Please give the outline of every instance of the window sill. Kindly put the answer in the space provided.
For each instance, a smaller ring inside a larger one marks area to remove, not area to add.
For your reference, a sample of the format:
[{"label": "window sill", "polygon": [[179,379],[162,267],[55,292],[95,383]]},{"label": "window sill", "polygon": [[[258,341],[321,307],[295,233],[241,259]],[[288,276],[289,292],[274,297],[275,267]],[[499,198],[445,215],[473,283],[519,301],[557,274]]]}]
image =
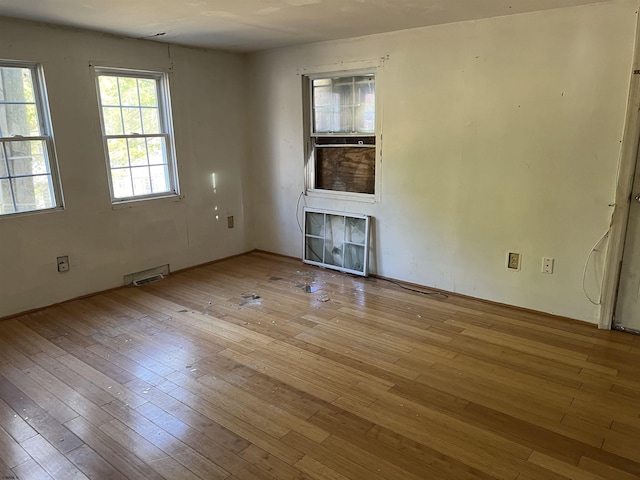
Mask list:
[{"label": "window sill", "polygon": [[63,206],[58,207],[27,211],[22,212],[10,213],[0,215],[0,220],[2,219],[17,218],[21,218],[31,216],[42,215],[51,213],[62,212],[65,210]]},{"label": "window sill", "polygon": [[369,194],[323,190],[307,190],[306,195],[311,198],[320,198],[343,201],[349,201],[363,203],[376,203],[377,199],[375,194]]},{"label": "window sill", "polygon": [[119,201],[112,203],[112,210],[117,210],[134,208],[148,206],[152,204],[158,203],[175,202],[179,202],[186,197],[183,195],[170,194],[170,195],[154,197],[150,198],[134,199],[130,199],[123,201]]}]

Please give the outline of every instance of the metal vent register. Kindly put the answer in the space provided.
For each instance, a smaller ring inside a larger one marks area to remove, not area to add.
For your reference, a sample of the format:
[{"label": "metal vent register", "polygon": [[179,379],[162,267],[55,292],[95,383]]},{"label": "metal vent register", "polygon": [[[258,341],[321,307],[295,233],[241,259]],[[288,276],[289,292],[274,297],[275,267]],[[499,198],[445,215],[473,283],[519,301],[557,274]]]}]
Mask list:
[{"label": "metal vent register", "polygon": [[368,276],[368,261],[370,216],[364,215],[313,209],[304,207],[304,237],[303,260],[306,263],[364,276]]}]

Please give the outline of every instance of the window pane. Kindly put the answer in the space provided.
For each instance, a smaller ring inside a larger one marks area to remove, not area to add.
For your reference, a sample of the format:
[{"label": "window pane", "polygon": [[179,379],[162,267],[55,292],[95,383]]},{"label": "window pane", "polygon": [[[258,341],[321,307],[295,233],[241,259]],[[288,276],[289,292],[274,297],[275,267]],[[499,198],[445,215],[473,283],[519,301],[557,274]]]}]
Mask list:
[{"label": "window pane", "polygon": [[156,134],[161,133],[160,128],[159,117],[157,108],[143,108],[142,111],[143,126],[145,134]]},{"label": "window pane", "polygon": [[147,195],[152,193],[151,185],[151,181],[149,171],[149,167],[137,167],[131,169],[131,173],[133,180],[134,195]]},{"label": "window pane", "polygon": [[326,223],[324,239],[325,243],[325,256],[324,261],[330,265],[341,266],[343,265],[343,243],[345,228],[345,223],[343,215],[326,215],[325,220]]},{"label": "window pane", "polygon": [[147,106],[157,106],[157,101],[156,80],[150,79],[138,79],[138,83],[140,99],[140,105]]},{"label": "window pane", "polygon": [[[334,116],[335,110],[334,101],[337,101],[337,95],[334,99],[331,86],[322,86],[320,87],[314,87],[314,97],[313,101],[314,107],[314,131],[326,133],[334,131]],[[314,86],[319,80],[314,81]]]},{"label": "window pane", "polygon": [[167,164],[166,155],[164,145],[164,138],[156,137],[147,139],[148,157],[150,165]]},{"label": "window pane", "polygon": [[103,113],[103,119],[105,131],[105,135],[119,135],[123,134],[123,127],[121,115],[121,109],[117,107],[105,107],[102,109]]},{"label": "window pane", "polygon": [[313,132],[318,133],[375,133],[375,77],[371,75],[366,76],[342,77],[327,79],[317,79],[312,81],[313,99]]},{"label": "window pane", "polygon": [[40,136],[40,132],[39,121],[35,104],[0,104],[0,136],[9,137],[14,135],[31,136]]},{"label": "window pane", "polygon": [[124,198],[133,196],[132,184],[131,182],[130,171],[127,167],[127,169],[117,169],[111,171],[113,194],[115,198]]},{"label": "window pane", "polygon": [[7,148],[5,143],[0,142],[0,177],[7,177],[8,175],[8,170],[5,152],[6,148]]},{"label": "window pane", "polygon": [[358,271],[362,271],[364,267],[364,246],[356,245],[344,245],[344,267],[349,269]]},{"label": "window pane", "polygon": [[324,214],[321,213],[307,212],[306,217],[307,235],[322,236],[324,235]]},{"label": "window pane", "polygon": [[348,241],[353,243],[364,244],[366,240],[366,220],[359,218],[346,217],[346,230],[345,239]]},{"label": "window pane", "polygon": [[312,261],[317,262],[323,262],[323,258],[324,240],[317,238],[310,237],[306,239],[305,258]]},{"label": "window pane", "polygon": [[10,180],[4,179],[0,181],[0,214],[16,213],[15,211]]},{"label": "window pane", "polygon": [[139,108],[123,108],[124,130],[125,134],[142,133],[142,128],[140,110]]},{"label": "window pane", "polygon": [[126,139],[119,138],[117,139],[111,139],[107,140],[108,152],[109,159],[111,168],[125,167],[129,167],[129,160],[128,156],[127,143]]},{"label": "window pane", "polygon": [[137,83],[137,78],[119,77],[120,94],[121,102],[122,106],[139,106]]},{"label": "window pane", "polygon": [[0,67],[0,101],[13,102],[22,102],[35,103],[35,99],[32,75],[30,68],[18,67]]},{"label": "window pane", "polygon": [[130,161],[132,166],[144,166],[148,165],[148,160],[147,156],[146,143],[144,138],[128,138],[129,151],[129,155]]},{"label": "window pane", "polygon": [[151,185],[153,192],[156,193],[166,192],[170,191],[168,170],[166,166],[150,166]]},{"label": "window pane", "polygon": [[46,175],[31,177],[11,179],[17,212],[30,211],[51,208],[55,206],[53,201],[51,177]]},{"label": "window pane", "polygon": [[102,106],[116,106],[120,104],[119,98],[117,77],[103,76],[99,76],[99,85],[100,95]]},{"label": "window pane", "polygon": [[338,104],[337,110],[339,117],[339,122],[337,126],[334,126],[336,132],[349,133],[356,130],[353,127],[353,109],[354,105],[353,92],[353,84],[354,80],[353,76],[348,78],[342,78],[334,80],[334,91],[338,96],[337,100]]},{"label": "window pane", "polygon": [[9,175],[13,176],[34,175],[43,174],[47,175],[50,173],[47,161],[44,154],[44,150],[45,146],[43,141],[26,141],[24,142],[5,142],[3,150],[7,156],[7,162],[9,169]]},{"label": "window pane", "polygon": [[355,123],[356,130],[360,132],[374,133],[375,129],[375,85],[372,80],[368,81],[367,79],[372,77],[359,77],[363,80],[358,84],[356,92]]}]

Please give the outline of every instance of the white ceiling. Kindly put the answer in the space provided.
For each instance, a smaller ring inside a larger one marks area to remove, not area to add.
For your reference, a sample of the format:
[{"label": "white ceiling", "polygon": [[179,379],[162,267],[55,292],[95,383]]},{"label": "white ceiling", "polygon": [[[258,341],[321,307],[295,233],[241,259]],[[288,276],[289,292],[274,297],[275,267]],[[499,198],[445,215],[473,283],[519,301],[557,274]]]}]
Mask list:
[{"label": "white ceiling", "polygon": [[43,0],[0,0],[0,15],[88,29],[139,38],[156,36],[155,40],[188,45],[245,52],[419,27],[557,8],[605,2],[610,0]]}]

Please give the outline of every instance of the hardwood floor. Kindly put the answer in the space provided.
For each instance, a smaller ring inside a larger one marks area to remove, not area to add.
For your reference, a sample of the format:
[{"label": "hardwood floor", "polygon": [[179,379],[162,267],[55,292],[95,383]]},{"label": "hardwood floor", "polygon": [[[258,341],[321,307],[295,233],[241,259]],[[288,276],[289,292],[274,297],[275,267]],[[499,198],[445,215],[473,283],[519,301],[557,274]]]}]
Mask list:
[{"label": "hardwood floor", "polygon": [[185,271],[144,287],[124,288],[0,322],[0,479],[203,479],[254,480],[353,479],[380,480],[596,479],[625,480],[640,478],[640,337],[467,299],[426,296],[403,290],[383,280],[357,278],[307,266],[297,261],[257,252],[218,263]]}]

